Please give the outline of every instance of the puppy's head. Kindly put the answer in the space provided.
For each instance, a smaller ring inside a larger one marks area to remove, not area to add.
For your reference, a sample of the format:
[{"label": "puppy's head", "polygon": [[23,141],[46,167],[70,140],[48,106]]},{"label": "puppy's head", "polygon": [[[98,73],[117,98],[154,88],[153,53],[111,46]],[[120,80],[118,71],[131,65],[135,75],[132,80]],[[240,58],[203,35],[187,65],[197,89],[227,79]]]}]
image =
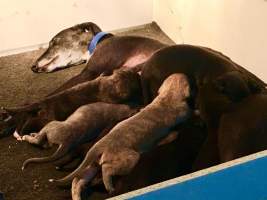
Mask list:
[{"label": "puppy's head", "polygon": [[101,87],[100,92],[112,101],[120,102],[134,99],[139,98],[140,98],[141,94],[141,85],[140,76],[137,72],[133,71],[130,69],[118,69],[120,70],[115,70],[112,75],[104,77],[103,81],[101,83]]},{"label": "puppy's head", "polygon": [[237,71],[233,71],[226,73],[217,78],[214,82],[215,87],[219,92],[228,97],[231,101],[236,102],[237,102],[249,95],[251,92],[250,86],[248,80],[244,75]]},{"label": "puppy's head", "polygon": [[26,121],[26,117],[28,119],[29,116],[31,116],[31,112],[26,112],[28,111],[22,112],[18,110],[16,111],[12,109],[8,109],[2,108],[0,114],[1,118],[0,125],[0,136],[12,135],[11,134],[16,130],[21,128]]},{"label": "puppy's head", "polygon": [[49,123],[49,113],[45,112],[42,108],[38,107],[35,107],[37,108],[27,110],[15,109],[6,109],[6,113],[7,117],[3,120],[0,123],[0,135],[3,134],[9,135],[13,133],[16,130],[19,134],[23,135],[28,134],[34,132],[38,132],[48,121]]},{"label": "puppy's head", "polygon": [[33,72],[51,72],[58,69],[80,64],[84,63],[88,61],[90,57],[88,50],[88,46],[92,39],[94,35],[95,35],[102,30],[94,23],[89,22],[80,24],[74,26],[63,30],[53,37],[49,43],[49,47],[37,60],[31,68]]},{"label": "puppy's head", "polygon": [[158,91],[158,94],[162,96],[168,96],[168,98],[175,98],[181,100],[183,100],[189,98],[190,94],[190,85],[186,75],[179,73],[175,73],[166,78],[162,84]]}]

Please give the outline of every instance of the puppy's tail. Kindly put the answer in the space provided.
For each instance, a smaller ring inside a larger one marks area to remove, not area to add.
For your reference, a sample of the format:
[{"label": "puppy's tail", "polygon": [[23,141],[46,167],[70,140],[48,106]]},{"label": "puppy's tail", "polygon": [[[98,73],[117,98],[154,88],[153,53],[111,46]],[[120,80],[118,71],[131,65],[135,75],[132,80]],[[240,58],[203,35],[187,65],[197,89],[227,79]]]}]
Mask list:
[{"label": "puppy's tail", "polygon": [[31,163],[42,163],[55,161],[59,159],[67,153],[67,149],[61,144],[56,151],[52,156],[43,157],[39,158],[32,158],[28,159],[25,161],[24,162],[22,166],[22,170],[24,170],[30,162]]},{"label": "puppy's tail", "polygon": [[83,161],[79,166],[78,168],[68,175],[60,179],[54,180],[56,179],[49,179],[50,182],[55,182],[57,185],[62,186],[66,185],[70,185],[72,180],[76,177],[80,175],[87,167],[92,166],[90,167],[95,167],[96,165],[97,159],[98,161],[102,153],[98,150],[99,149],[94,147],[90,149],[86,155],[86,156]]}]

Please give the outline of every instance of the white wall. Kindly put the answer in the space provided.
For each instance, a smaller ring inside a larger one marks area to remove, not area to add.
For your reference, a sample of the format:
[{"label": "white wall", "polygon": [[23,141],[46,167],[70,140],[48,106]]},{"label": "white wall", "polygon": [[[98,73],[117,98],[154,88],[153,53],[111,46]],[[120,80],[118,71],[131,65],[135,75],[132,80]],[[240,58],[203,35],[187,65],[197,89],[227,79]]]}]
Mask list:
[{"label": "white wall", "polygon": [[260,77],[267,81],[267,73],[265,69],[267,64],[267,0],[47,0],[43,1],[39,0],[0,0],[0,54],[9,50],[21,48],[48,42],[53,35],[65,28],[81,22],[92,21],[97,23],[104,30],[111,30],[148,23],[155,20],[160,26],[172,39],[178,43],[188,43],[207,46],[219,50],[228,55],[234,60]]},{"label": "white wall", "polygon": [[219,50],[228,55],[235,61],[253,72],[267,82],[267,0],[154,0],[154,4],[153,15],[154,19],[159,25],[172,39],[178,43],[187,43],[207,46]]},{"label": "white wall", "polygon": [[103,30],[111,30],[148,23],[152,21],[153,0],[0,0],[0,52],[8,50],[21,48],[48,42],[51,38],[51,37],[64,28],[80,23],[90,21],[97,23]]}]

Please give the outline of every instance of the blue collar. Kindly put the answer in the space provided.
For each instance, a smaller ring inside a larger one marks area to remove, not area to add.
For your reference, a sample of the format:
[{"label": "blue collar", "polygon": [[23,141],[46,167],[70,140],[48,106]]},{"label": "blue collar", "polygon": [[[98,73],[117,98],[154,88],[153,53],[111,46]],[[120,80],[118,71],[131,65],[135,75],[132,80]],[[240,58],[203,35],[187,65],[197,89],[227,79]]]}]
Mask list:
[{"label": "blue collar", "polygon": [[104,32],[100,32],[96,34],[93,38],[88,47],[88,51],[90,52],[91,55],[93,53],[98,43],[102,38],[108,34],[109,33]]}]

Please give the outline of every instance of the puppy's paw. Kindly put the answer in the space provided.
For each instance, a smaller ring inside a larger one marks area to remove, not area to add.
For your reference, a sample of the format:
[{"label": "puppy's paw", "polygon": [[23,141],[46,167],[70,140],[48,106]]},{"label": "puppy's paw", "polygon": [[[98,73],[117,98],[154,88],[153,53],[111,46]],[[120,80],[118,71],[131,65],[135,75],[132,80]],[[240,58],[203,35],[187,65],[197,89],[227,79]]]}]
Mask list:
[{"label": "puppy's paw", "polygon": [[27,136],[25,135],[21,137],[21,139],[22,141],[26,141]]},{"label": "puppy's paw", "polygon": [[32,137],[34,137],[38,134],[36,133],[30,133],[31,138]]},{"label": "puppy's paw", "polygon": [[22,138],[25,136],[22,137],[19,135],[17,131],[16,130],[13,134],[13,135],[18,141],[22,141]]}]

